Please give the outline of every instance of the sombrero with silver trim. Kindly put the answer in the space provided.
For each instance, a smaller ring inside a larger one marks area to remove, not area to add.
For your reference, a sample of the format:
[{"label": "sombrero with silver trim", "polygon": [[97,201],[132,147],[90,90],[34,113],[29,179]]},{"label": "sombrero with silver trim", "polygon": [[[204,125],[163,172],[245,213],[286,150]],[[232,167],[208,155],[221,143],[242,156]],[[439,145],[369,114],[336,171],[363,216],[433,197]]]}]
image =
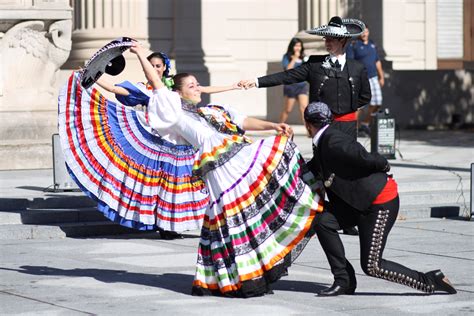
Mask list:
[{"label": "sombrero with silver trim", "polygon": [[97,51],[86,64],[82,74],[81,83],[82,87],[86,89],[93,85],[100,77],[104,73],[106,73],[115,76],[122,72],[125,67],[125,59],[122,54],[133,45],[134,40],[127,37],[121,37],[110,42]]},{"label": "sombrero with silver trim", "polygon": [[306,31],[307,33],[315,35],[331,37],[342,38],[347,38],[356,37],[361,35],[365,29],[365,25],[362,21],[355,19],[343,19],[338,16],[334,16],[329,21],[328,25],[323,25]]}]

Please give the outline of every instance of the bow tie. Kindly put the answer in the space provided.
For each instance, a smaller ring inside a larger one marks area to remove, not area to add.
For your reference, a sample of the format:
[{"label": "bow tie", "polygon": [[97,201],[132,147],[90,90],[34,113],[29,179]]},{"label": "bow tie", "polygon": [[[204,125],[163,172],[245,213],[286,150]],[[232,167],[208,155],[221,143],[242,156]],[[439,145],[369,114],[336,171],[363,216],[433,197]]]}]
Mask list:
[{"label": "bow tie", "polygon": [[334,63],[330,58],[329,62],[332,67],[338,70],[342,69],[341,68],[341,65],[337,59],[336,60]]}]

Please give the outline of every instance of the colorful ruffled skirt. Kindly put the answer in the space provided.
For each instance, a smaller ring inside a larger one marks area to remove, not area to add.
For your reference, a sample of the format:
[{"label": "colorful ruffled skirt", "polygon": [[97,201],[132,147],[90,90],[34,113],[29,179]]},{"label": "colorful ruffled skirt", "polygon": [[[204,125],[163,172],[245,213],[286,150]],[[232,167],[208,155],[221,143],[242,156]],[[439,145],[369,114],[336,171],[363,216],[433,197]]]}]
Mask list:
[{"label": "colorful ruffled skirt", "polygon": [[287,268],[298,255],[312,235],[312,222],[317,213],[323,210],[323,201],[320,197],[320,186],[307,168],[301,155],[293,142],[283,136],[275,136],[250,144],[238,141],[239,137],[234,137],[237,141],[233,143],[231,137],[225,137],[225,144],[218,138],[212,138],[215,143],[203,145],[195,165],[195,172],[203,177],[209,190],[210,203],[204,219],[198,251],[197,267],[192,291],[193,295],[219,295],[237,297],[249,297],[263,295],[269,291],[269,284],[277,280],[285,273]]},{"label": "colorful ruffled skirt", "polygon": [[122,225],[141,230],[155,230],[159,228],[178,232],[201,228],[205,211],[209,201],[208,193],[202,180],[193,176],[192,168],[197,152],[191,145],[175,145],[151,133],[149,129],[141,124],[136,111],[121,104],[109,101],[95,89],[83,89],[80,85],[80,74],[76,72],[71,76],[59,95],[59,131],[62,148],[69,173],[84,192],[98,202],[98,209],[109,219]]}]

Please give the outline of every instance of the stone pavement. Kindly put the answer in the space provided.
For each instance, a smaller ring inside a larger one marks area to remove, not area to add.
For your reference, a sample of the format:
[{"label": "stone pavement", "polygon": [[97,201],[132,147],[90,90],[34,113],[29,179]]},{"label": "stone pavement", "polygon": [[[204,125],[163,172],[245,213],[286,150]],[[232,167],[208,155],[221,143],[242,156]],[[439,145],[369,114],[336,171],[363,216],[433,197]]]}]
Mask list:
[{"label": "stone pavement", "polygon": [[[390,235],[384,257],[422,271],[441,268],[459,290],[457,295],[436,295],[428,296],[404,286],[365,276],[358,265],[359,249],[357,237],[343,236],[348,258],[356,269],[358,280],[356,295],[331,298],[316,297],[315,293],[333,282],[327,262],[317,240],[313,239],[291,268],[288,275],[274,285],[274,294],[252,299],[234,299],[211,297],[194,297],[189,295],[193,278],[199,231],[187,232],[183,240],[161,240],[157,233],[125,234],[117,235],[98,226],[91,226],[99,237],[89,233],[70,233],[74,224],[59,224],[56,211],[62,210],[61,219],[70,221],[71,213],[79,219],[89,213],[97,215],[80,192],[50,192],[43,190],[53,184],[52,170],[32,170],[0,171],[0,315],[127,315],[139,313],[154,315],[193,315],[217,313],[232,315],[300,315],[304,314],[345,315],[398,315],[402,314],[469,315],[474,313],[474,230],[470,215],[470,165],[474,160],[474,138],[472,133],[459,131],[450,132],[402,131],[396,160],[391,160],[392,170],[399,184],[402,205],[401,214]],[[311,156],[311,146],[300,126],[295,140],[306,159]],[[361,143],[368,145],[368,139],[360,139]],[[42,217],[45,222],[35,224]]]},{"label": "stone pavement", "polygon": [[252,299],[236,299],[212,297],[194,297],[190,295],[199,232],[189,232],[183,240],[159,240],[156,234],[127,235],[93,238],[69,238],[18,240],[1,240],[0,275],[0,314],[5,315],[130,315],[138,314],[157,315],[384,315],[472,315],[474,311],[474,234],[472,222],[446,219],[417,219],[397,222],[391,233],[384,257],[423,271],[441,268],[459,291],[456,295],[437,294],[429,296],[404,286],[365,276],[358,265],[359,256],[358,237],[342,236],[346,247],[347,256],[357,270],[358,286],[355,295],[329,298],[316,297],[315,293],[331,284],[332,280],[328,265],[317,239],[312,239],[305,250],[289,270],[289,275],[273,285],[274,294]]}]

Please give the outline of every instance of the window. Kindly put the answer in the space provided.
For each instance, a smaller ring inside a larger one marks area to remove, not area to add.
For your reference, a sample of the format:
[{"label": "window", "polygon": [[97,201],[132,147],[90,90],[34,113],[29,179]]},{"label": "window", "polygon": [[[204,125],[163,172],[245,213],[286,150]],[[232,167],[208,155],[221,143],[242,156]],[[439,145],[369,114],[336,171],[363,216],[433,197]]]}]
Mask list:
[{"label": "window", "polygon": [[437,47],[438,69],[473,69],[474,59],[474,51],[473,47],[474,43],[473,36],[474,20],[474,16],[472,12],[474,5],[471,0],[437,0]]}]

